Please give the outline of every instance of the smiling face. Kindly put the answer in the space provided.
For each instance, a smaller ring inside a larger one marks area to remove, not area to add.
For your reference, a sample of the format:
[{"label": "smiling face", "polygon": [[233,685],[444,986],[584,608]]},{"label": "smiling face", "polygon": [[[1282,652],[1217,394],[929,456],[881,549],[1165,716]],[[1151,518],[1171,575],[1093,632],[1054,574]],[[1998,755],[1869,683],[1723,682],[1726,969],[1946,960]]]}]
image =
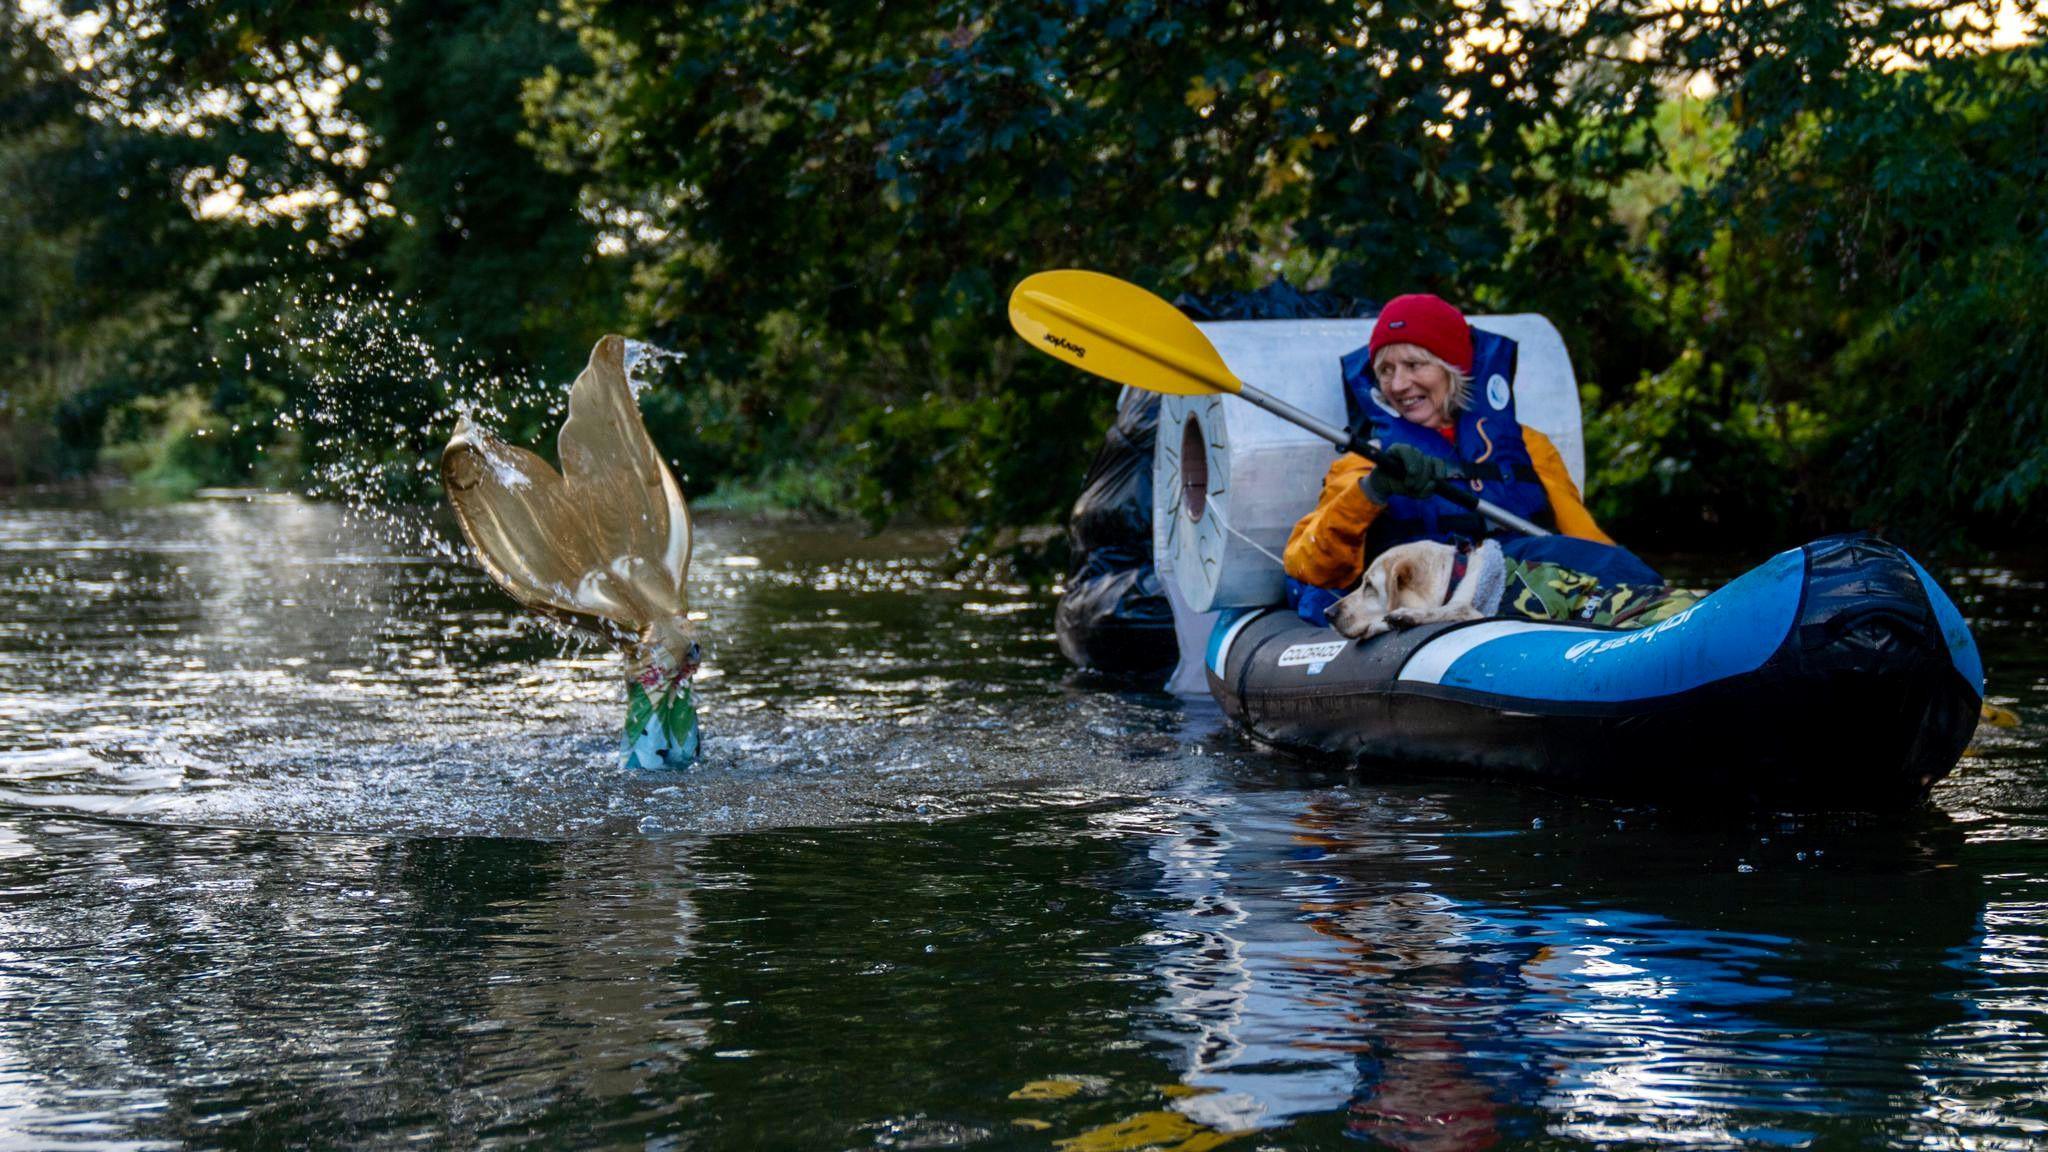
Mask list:
[{"label": "smiling face", "polygon": [[1381,349],[1374,361],[1374,369],[1380,392],[1395,412],[1410,422],[1432,429],[1449,427],[1456,417],[1452,402],[1455,382],[1449,370],[1422,348],[1411,344],[1394,344]]}]

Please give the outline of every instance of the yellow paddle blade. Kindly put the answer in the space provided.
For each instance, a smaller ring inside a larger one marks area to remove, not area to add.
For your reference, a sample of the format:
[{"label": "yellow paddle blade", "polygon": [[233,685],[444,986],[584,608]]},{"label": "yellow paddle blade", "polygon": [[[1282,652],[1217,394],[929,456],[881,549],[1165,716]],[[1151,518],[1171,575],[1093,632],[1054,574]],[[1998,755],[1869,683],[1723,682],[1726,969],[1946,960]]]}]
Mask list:
[{"label": "yellow paddle blade", "polygon": [[1198,395],[1239,391],[1243,386],[1192,321],[1166,301],[1140,287],[1103,274],[1079,270],[1058,270],[1030,275],[1016,287],[1009,301],[1011,326],[1034,347],[1070,365],[1119,383],[1169,395]]},{"label": "yellow paddle blade", "polygon": [[2020,726],[2020,719],[2015,712],[1991,703],[1987,700],[1981,704],[1980,715],[1981,720],[1999,728],[2012,728]]}]

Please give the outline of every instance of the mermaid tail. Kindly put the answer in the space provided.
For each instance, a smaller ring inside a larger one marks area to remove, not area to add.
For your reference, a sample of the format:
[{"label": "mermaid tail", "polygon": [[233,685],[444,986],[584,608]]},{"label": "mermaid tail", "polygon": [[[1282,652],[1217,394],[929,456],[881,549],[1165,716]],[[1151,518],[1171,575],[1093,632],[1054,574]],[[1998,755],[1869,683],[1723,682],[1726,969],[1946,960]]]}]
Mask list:
[{"label": "mermaid tail", "polygon": [[[625,340],[609,334],[599,341],[571,390],[568,415],[558,437],[561,474],[530,451],[507,444],[463,417],[442,456],[442,480],[463,531],[492,579],[522,605],[601,636],[626,653],[630,683],[644,683],[652,675],[656,696],[673,698],[680,683],[684,699],[695,662],[684,587],[691,553],[691,524],[679,486],[646,432],[624,368]],[[677,734],[677,754],[695,752],[694,708],[688,708],[689,732]]]}]

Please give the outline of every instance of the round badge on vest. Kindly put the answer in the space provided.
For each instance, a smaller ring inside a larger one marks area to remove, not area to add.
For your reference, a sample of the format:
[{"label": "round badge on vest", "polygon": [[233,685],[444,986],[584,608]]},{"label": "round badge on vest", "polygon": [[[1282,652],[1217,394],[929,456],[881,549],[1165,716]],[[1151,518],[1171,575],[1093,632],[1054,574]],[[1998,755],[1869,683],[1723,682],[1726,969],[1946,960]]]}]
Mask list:
[{"label": "round badge on vest", "polygon": [[1508,381],[1502,374],[1496,373],[1490,377],[1487,386],[1487,398],[1490,405],[1496,411],[1505,410],[1510,399],[1510,390]]}]

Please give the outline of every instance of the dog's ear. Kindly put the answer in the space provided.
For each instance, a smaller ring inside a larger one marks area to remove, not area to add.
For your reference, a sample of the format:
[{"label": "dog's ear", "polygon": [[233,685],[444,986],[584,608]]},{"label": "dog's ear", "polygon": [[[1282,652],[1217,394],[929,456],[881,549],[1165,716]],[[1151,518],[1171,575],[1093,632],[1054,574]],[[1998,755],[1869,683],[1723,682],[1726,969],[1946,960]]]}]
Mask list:
[{"label": "dog's ear", "polygon": [[1353,638],[1369,635],[1368,629],[1385,614],[1383,566],[1376,561],[1367,567],[1357,587],[1325,610],[1324,617],[1340,634]]},{"label": "dog's ear", "polygon": [[1384,612],[1390,603],[1391,597],[1398,586],[1397,581],[1390,575],[1388,564],[1376,562],[1367,572],[1361,588],[1368,593],[1366,601],[1377,612]]},{"label": "dog's ear", "polygon": [[1386,606],[1389,611],[1406,606],[1413,600],[1427,600],[1427,554],[1414,549],[1405,549],[1389,554]]}]

